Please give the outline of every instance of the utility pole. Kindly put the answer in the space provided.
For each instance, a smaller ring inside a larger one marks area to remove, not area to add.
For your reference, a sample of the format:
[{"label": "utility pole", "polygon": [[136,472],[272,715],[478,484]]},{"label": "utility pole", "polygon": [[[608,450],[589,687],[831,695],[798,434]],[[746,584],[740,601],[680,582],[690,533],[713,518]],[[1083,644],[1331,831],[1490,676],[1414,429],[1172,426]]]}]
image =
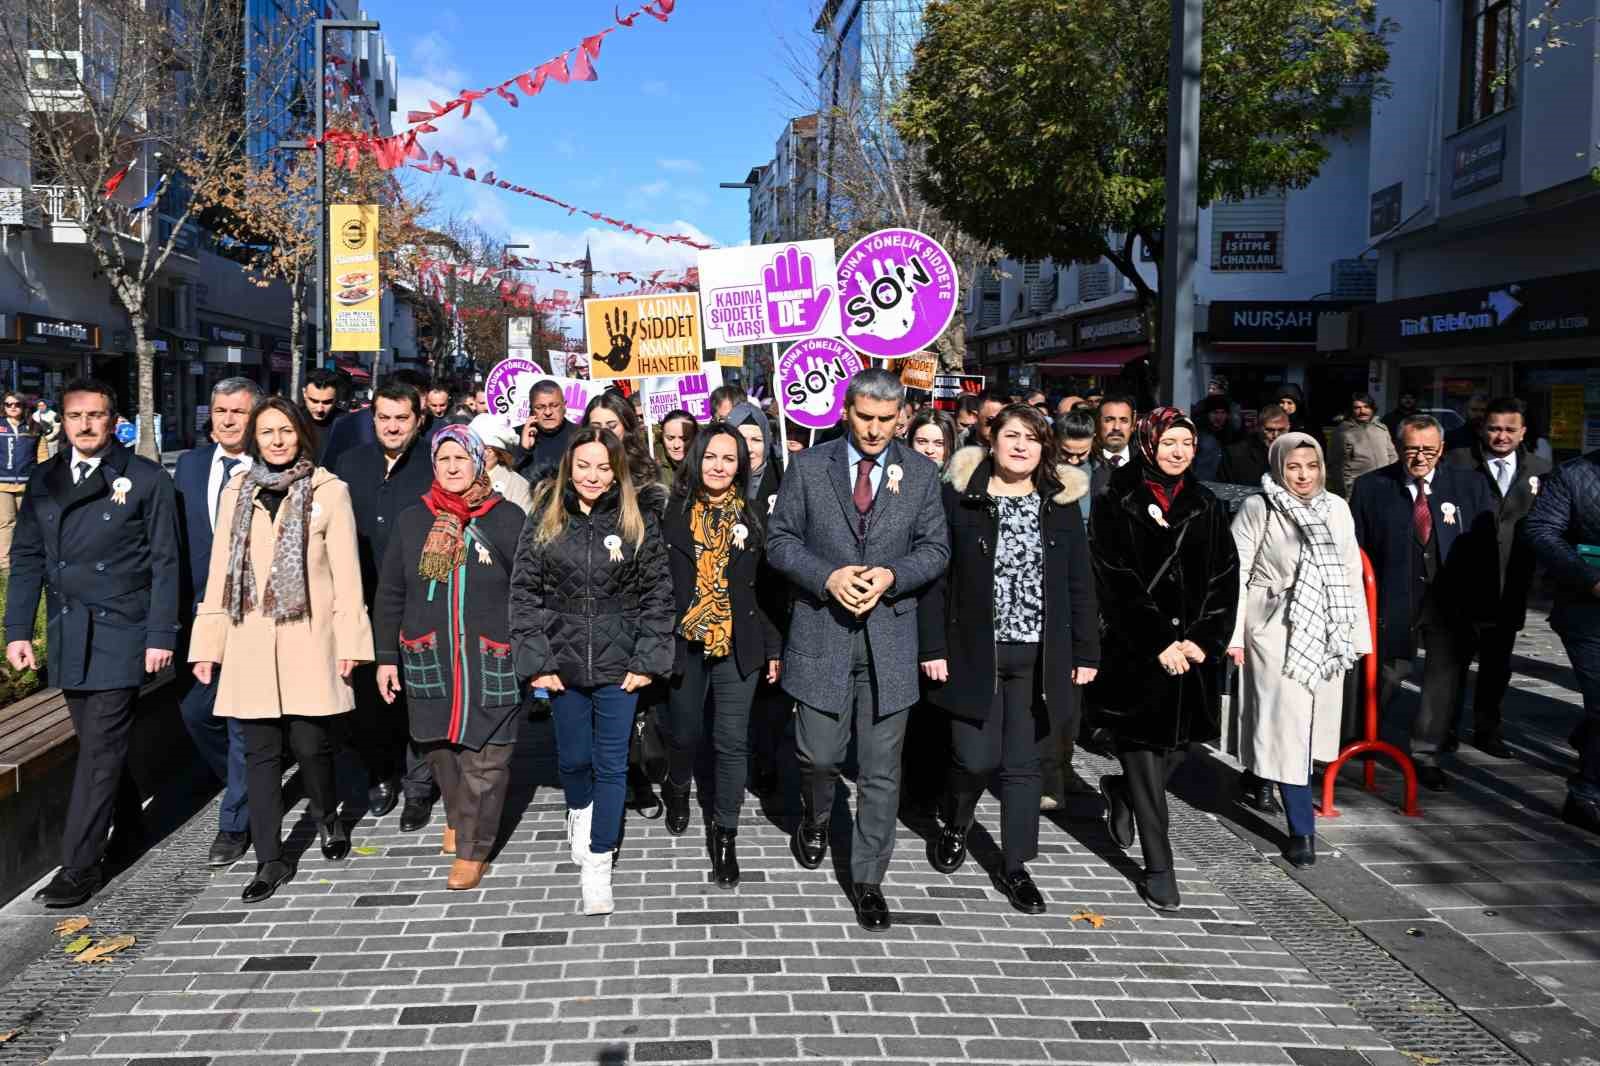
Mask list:
[{"label": "utility pole", "polygon": [[1160,294],[1161,314],[1158,360],[1161,396],[1166,403],[1187,408],[1192,393],[1194,318],[1194,277],[1198,237],[1198,156],[1203,16],[1202,0],[1171,0],[1172,33],[1169,54],[1165,239],[1163,251],[1164,268]]}]

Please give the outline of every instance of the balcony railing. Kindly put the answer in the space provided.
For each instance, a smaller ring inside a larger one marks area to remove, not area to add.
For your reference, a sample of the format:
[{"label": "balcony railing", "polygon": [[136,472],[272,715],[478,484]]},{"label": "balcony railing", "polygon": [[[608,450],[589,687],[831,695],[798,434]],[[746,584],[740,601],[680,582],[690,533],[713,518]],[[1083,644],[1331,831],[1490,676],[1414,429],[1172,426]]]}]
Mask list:
[{"label": "balcony railing", "polygon": [[[31,192],[42,208],[46,223],[52,227],[79,226],[84,216],[84,208],[81,191],[72,187],[53,185],[34,185]],[[148,212],[143,212],[131,219],[131,230],[118,228],[117,233],[128,240],[143,241],[147,226]]]}]

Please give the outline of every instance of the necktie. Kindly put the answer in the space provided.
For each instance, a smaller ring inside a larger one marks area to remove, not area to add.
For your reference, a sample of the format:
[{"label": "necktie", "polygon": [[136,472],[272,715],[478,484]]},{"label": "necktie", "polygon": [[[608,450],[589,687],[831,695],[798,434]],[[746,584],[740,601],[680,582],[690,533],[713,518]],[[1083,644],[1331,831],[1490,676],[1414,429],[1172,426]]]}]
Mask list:
[{"label": "necktie", "polygon": [[872,508],[873,496],[870,475],[875,461],[871,458],[862,458],[858,463],[858,471],[853,493],[853,502],[859,514],[864,517]]},{"label": "necktie", "polygon": [[1419,543],[1425,546],[1431,538],[1432,528],[1432,519],[1428,501],[1426,482],[1421,478],[1417,478],[1415,483],[1416,495],[1413,505],[1413,522],[1415,534]]},{"label": "necktie", "polygon": [[1502,498],[1507,494],[1509,487],[1509,465],[1507,460],[1498,458],[1495,462],[1496,470],[1496,481]]},{"label": "necktie", "polygon": [[214,529],[217,515],[220,509],[220,502],[223,491],[230,479],[234,468],[239,465],[240,460],[236,458],[230,458],[224,457],[222,461],[223,472],[212,505],[212,524]]},{"label": "necktie", "polygon": [[80,484],[89,474],[92,468],[92,464],[87,461],[81,461],[74,466],[78,474],[74,484]]},{"label": "necktie", "polygon": [[1124,456],[1119,453],[1110,455],[1108,459],[1113,468],[1119,468],[1124,461]]}]

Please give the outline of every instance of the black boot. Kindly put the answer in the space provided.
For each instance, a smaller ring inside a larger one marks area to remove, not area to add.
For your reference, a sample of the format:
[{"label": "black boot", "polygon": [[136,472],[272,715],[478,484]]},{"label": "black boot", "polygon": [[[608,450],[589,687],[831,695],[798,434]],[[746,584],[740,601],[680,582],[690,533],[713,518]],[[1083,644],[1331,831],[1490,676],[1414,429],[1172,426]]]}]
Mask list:
[{"label": "black boot", "polygon": [[1124,781],[1122,775],[1107,774],[1099,778],[1099,787],[1105,806],[1104,818],[1108,833],[1114,843],[1123,850],[1129,850],[1135,842],[1136,828],[1134,813],[1123,789]]},{"label": "black boot", "polygon": [[713,875],[719,887],[729,889],[736,887],[739,883],[740,875],[736,847],[737,829],[729,829],[718,826],[714,828],[712,844]]},{"label": "black boot", "polygon": [[1303,868],[1315,865],[1316,859],[1315,836],[1309,834],[1305,835],[1292,835],[1283,852],[1285,859],[1292,865],[1298,868]]},{"label": "black boot", "polygon": [[1139,887],[1139,894],[1152,909],[1163,912],[1173,912],[1179,910],[1181,902],[1175,872],[1171,870],[1164,871],[1147,871]]},{"label": "black boot", "polygon": [[1596,834],[1600,834],[1600,804],[1593,800],[1577,797],[1569,792],[1562,813],[1562,818],[1569,824]]},{"label": "black boot", "polygon": [[669,779],[662,786],[662,796],[665,806],[665,825],[670,834],[675,836],[682,835],[686,830],[691,819],[690,789],[687,785],[680,787]]},{"label": "black boot", "polygon": [[1281,813],[1282,808],[1276,797],[1273,783],[1262,779],[1249,771],[1244,771],[1239,778],[1240,801],[1246,806],[1260,813],[1270,815]]}]

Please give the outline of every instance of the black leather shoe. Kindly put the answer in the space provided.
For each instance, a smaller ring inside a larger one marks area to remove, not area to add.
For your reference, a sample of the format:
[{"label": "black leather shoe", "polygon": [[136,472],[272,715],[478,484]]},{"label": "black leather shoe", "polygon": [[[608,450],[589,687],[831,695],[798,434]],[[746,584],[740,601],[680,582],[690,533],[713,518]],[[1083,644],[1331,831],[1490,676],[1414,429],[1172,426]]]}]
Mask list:
[{"label": "black leather shoe", "polygon": [[1240,802],[1251,809],[1266,815],[1275,815],[1281,813],[1282,809],[1272,782],[1266,781],[1247,771],[1240,776]]},{"label": "black leather shoe", "polygon": [[1124,851],[1130,849],[1135,841],[1136,828],[1133,812],[1122,791],[1123,779],[1121,775],[1104,775],[1099,780],[1099,789],[1106,807],[1104,817],[1108,832],[1115,844]]},{"label": "black leather shoe", "polygon": [[424,800],[415,800],[407,798],[403,806],[398,828],[403,832],[415,832],[424,828],[431,822],[432,812],[432,803]]},{"label": "black leather shoe", "polygon": [[97,870],[72,870],[62,867],[48,884],[34,895],[34,900],[49,908],[67,908],[79,906],[88,900],[100,886],[100,878]]},{"label": "black leather shoe", "polygon": [[1175,871],[1147,872],[1138,887],[1139,894],[1149,907],[1159,912],[1174,912],[1180,909],[1181,903]]},{"label": "black leather shoe", "polygon": [[1458,752],[1460,745],[1460,737],[1456,730],[1453,729],[1449,731],[1444,739],[1440,750],[1447,753]]},{"label": "black leather shoe", "polygon": [[792,849],[798,862],[804,868],[813,870],[820,867],[826,855],[828,844],[828,832],[826,824],[814,826],[802,819],[792,837]]},{"label": "black leather shoe", "polygon": [[255,877],[244,889],[241,895],[242,902],[249,904],[262,902],[274,895],[278,888],[290,881],[295,873],[295,867],[286,861],[276,860],[259,865]]},{"label": "black leather shoe", "polygon": [[713,830],[712,850],[713,872],[717,885],[725,889],[732,889],[738,885],[740,877],[736,845],[737,830],[717,827]]},{"label": "black leather shoe", "polygon": [[1446,791],[1450,788],[1449,778],[1437,765],[1422,764],[1416,766],[1416,770],[1418,782],[1422,787],[1434,792],[1441,792]]},{"label": "black leather shoe", "polygon": [[682,835],[687,829],[691,819],[690,791],[688,787],[680,789],[669,781],[662,786],[661,797],[665,806],[665,825],[669,833],[675,836]]},{"label": "black leather shoe", "polygon": [[1600,834],[1600,802],[1575,797],[1569,793],[1562,811],[1562,818],[1567,823],[1595,834]]},{"label": "black leather shoe", "polygon": [[889,907],[879,885],[871,883],[859,883],[856,887],[856,896],[855,903],[858,922],[863,929],[869,932],[884,932],[890,928],[891,922]]},{"label": "black leather shoe", "polygon": [[1316,861],[1315,835],[1292,835],[1283,852],[1284,858],[1292,865],[1298,868],[1312,867]]},{"label": "black leather shoe", "polygon": [[375,818],[381,818],[393,810],[399,801],[400,792],[397,784],[391,781],[385,781],[371,786],[368,791],[368,813]]},{"label": "black leather shoe", "polygon": [[945,874],[954,873],[963,865],[967,856],[967,841],[968,827],[945,824],[942,828],[930,851],[930,864],[938,871]]},{"label": "black leather shoe", "polygon": [[1479,750],[1496,758],[1503,759],[1515,759],[1515,753],[1507,746],[1502,737],[1496,734],[1487,735],[1474,737],[1473,746]]},{"label": "black leather shoe", "polygon": [[321,843],[321,851],[325,859],[332,861],[341,861],[348,856],[351,846],[348,827],[341,819],[334,817],[319,827],[319,836]]},{"label": "black leather shoe", "polygon": [[213,868],[230,866],[244,855],[249,847],[251,839],[249,832],[232,832],[219,830],[208,852],[208,865]]},{"label": "black leather shoe", "polygon": [[1036,915],[1046,913],[1046,903],[1031,876],[1024,868],[1004,874],[997,879],[997,883],[1013,908],[1023,913]]}]

